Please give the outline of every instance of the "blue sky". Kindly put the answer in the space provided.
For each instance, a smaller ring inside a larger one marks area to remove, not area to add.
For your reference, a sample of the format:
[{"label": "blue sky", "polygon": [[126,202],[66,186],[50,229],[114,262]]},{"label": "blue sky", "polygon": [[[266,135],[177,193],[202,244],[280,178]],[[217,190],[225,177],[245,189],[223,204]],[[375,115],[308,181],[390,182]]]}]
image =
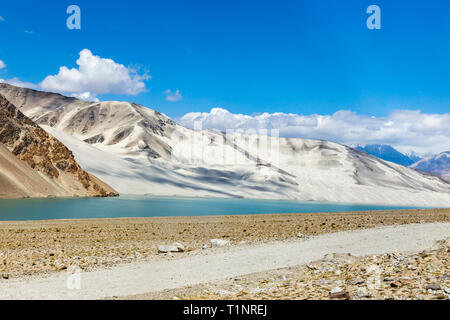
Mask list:
[{"label": "blue sky", "polygon": [[[147,71],[151,78],[145,82],[147,91],[136,95],[110,94],[97,95],[102,100],[124,100],[133,101],[158,110],[172,117],[179,117],[189,112],[207,112],[213,107],[222,107],[233,113],[251,114],[265,112],[280,112],[302,114],[331,114],[341,109],[351,110],[359,114],[383,117],[397,109],[418,109],[427,113],[448,113],[450,98],[450,1],[353,0],[339,1],[263,1],[259,0],[155,1],[61,1],[2,1],[0,8],[0,58],[8,66],[0,70],[0,78],[15,78],[37,84],[47,76],[57,74],[60,66],[74,68],[81,50],[88,49],[95,55],[113,60],[126,66],[138,67],[141,74]],[[67,30],[66,25],[66,9],[72,3],[81,7],[82,30]],[[381,8],[382,30],[369,30],[366,26],[366,7],[375,3]],[[180,92],[182,99],[175,102],[167,101],[163,92],[168,89]]]}]

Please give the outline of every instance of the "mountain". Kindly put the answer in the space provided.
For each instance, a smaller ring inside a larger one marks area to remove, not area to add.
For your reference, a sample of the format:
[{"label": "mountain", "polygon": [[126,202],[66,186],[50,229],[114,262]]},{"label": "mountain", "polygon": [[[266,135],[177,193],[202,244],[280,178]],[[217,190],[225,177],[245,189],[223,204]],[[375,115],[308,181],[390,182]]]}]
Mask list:
[{"label": "mountain", "polygon": [[117,194],[113,189],[94,176],[81,169],[70,150],[27,117],[4,97],[0,94],[0,141],[1,151],[0,172],[2,189],[0,193],[3,197],[28,197],[57,196],[63,197],[72,196],[109,196]]},{"label": "mountain", "polygon": [[415,163],[411,167],[415,169],[436,174],[442,176],[450,181],[450,151],[446,151],[439,154],[427,157]]},{"label": "mountain", "polygon": [[409,166],[421,159],[414,153],[410,156],[406,155],[398,151],[393,147],[388,145],[384,145],[372,144],[373,145],[357,146],[356,149],[360,150],[384,160],[399,164],[405,166]]},{"label": "mountain", "polygon": [[50,195],[57,195],[61,196],[65,194],[59,187],[44,176],[35,171],[24,162],[12,154],[7,148],[0,144],[0,199],[9,198],[43,197]]},{"label": "mountain", "polygon": [[226,134],[212,130],[190,130],[179,125],[159,112],[133,103],[112,101],[92,103],[66,97],[62,95],[19,88],[0,83],[0,92],[20,108],[24,113],[48,132],[64,143],[74,154],[76,160],[84,170],[97,176],[123,194],[144,194],[174,196],[196,196],[235,197],[355,203],[430,206],[450,206],[450,184],[436,176],[424,173],[399,165],[384,161],[366,153],[343,145],[326,141],[291,138],[279,138],[243,133]]}]

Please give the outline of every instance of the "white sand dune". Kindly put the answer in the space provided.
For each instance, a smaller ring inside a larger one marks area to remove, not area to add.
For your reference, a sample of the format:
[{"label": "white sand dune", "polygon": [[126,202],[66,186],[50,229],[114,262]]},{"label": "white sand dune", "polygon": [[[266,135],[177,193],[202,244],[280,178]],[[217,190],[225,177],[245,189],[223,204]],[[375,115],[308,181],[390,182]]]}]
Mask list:
[{"label": "white sand dune", "polygon": [[374,204],[450,207],[450,183],[434,176],[382,160],[340,144],[326,141],[302,139],[275,138],[264,135],[238,133],[226,135],[212,130],[190,130],[177,124],[159,112],[132,103],[112,101],[91,103],[55,94],[14,87],[6,84],[0,84],[0,92],[18,106],[28,116],[69,147],[82,167],[110,185],[120,193],[186,196],[244,197],[251,198]]},{"label": "white sand dune", "polygon": [[450,223],[432,223],[428,224],[413,224],[343,232],[321,235],[305,240],[297,240],[203,250],[178,259],[166,259],[157,257],[146,263],[136,263],[80,274],[80,290],[70,290],[66,284],[70,274],[66,272],[57,274],[44,278],[0,281],[0,299],[99,299],[107,297],[149,293],[230,278],[252,273],[299,265],[317,260],[330,253],[350,253],[355,256],[373,255],[394,252],[404,253],[417,252],[431,248],[437,240],[441,240],[450,236]]}]

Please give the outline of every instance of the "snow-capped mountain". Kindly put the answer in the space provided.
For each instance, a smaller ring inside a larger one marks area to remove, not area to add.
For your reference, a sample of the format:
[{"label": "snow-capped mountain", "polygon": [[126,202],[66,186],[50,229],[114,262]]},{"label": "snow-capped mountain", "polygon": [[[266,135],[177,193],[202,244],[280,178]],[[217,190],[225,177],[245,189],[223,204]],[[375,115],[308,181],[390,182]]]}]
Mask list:
[{"label": "snow-capped mountain", "polygon": [[365,153],[337,143],[296,138],[278,138],[265,135],[239,133],[227,134],[211,130],[191,130],[179,125],[161,113],[133,103],[112,101],[91,103],[55,94],[19,88],[0,83],[0,92],[16,105],[28,116],[71,149],[82,168],[98,177],[123,194],[141,194],[189,196],[244,197],[248,198],[287,199],[355,203],[369,203],[428,206],[450,206],[450,184],[440,178],[373,157]]},{"label": "snow-capped mountain", "polygon": [[362,151],[375,156],[381,159],[395,163],[405,166],[409,166],[420,160],[417,154],[412,153],[411,155],[407,155],[400,152],[391,146],[387,145],[372,144],[370,145],[360,146],[356,146],[355,148]]},{"label": "snow-capped mountain", "polygon": [[415,169],[440,175],[450,181],[450,151],[446,151],[439,154],[427,157],[419,161],[411,166],[411,167]]}]

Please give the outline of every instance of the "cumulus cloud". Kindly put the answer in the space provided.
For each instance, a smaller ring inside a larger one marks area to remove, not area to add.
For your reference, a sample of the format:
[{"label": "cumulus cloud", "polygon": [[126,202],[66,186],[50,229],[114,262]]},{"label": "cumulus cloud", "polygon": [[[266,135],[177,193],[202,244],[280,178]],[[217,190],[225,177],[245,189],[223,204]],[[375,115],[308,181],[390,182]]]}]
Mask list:
[{"label": "cumulus cloud", "polygon": [[2,69],[6,68],[6,64],[1,60],[0,61],[0,69]]},{"label": "cumulus cloud", "polygon": [[[79,54],[79,58],[76,62],[78,68],[69,68],[65,66],[60,67],[59,72],[55,75],[48,75],[44,80],[37,84],[22,81],[18,78],[4,79],[0,79],[1,82],[21,87],[60,93],[89,101],[99,101],[96,95],[105,94],[119,94],[136,95],[146,90],[146,86],[145,82],[151,78],[147,73],[140,74],[136,68],[127,67],[112,60],[93,55],[90,50],[84,49]],[[3,63],[0,59],[0,70]]]},{"label": "cumulus cloud", "polygon": [[396,110],[386,117],[374,117],[362,115],[346,110],[342,110],[330,115],[321,115],[315,114],[307,115],[280,113],[265,113],[258,115],[233,114],[223,108],[214,108],[209,112],[196,112],[188,113],[179,119],[180,124],[192,128],[199,122],[204,129],[208,128],[223,131],[231,129],[248,130],[255,130],[268,129],[270,135],[270,129],[279,129],[280,137],[294,137],[329,140],[349,145],[362,144],[389,144],[404,152],[414,151],[423,154],[430,152],[434,153],[441,152],[448,149],[450,145],[450,113],[442,114],[425,114],[420,111],[408,110]]},{"label": "cumulus cloud", "polygon": [[177,90],[174,92],[173,92],[169,89],[163,92],[166,96],[166,100],[172,102],[176,102],[182,100],[182,96],[179,90]]},{"label": "cumulus cloud", "polygon": [[110,93],[136,95],[146,90],[145,81],[151,78],[147,73],[140,75],[136,69],[126,67],[112,60],[93,55],[90,50],[85,49],[80,52],[79,58],[76,62],[79,67],[70,69],[65,66],[61,67],[58,74],[48,76],[40,83],[40,87],[45,90],[59,92],[68,92],[78,94],[89,92],[96,95]]}]

